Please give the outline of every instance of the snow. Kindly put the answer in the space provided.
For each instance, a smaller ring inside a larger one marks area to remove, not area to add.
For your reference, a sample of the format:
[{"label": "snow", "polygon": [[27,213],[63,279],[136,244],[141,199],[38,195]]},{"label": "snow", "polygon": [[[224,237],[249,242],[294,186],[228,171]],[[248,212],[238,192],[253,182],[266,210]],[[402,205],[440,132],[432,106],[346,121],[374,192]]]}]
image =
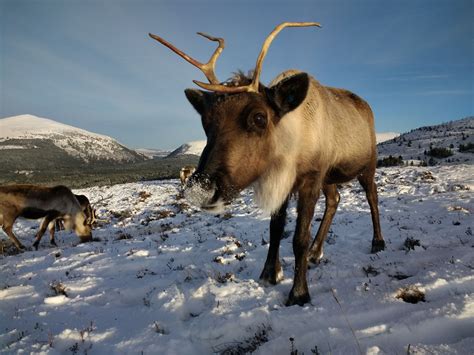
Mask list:
[{"label": "snow", "polygon": [[[88,196],[104,221],[94,232],[95,242],[81,245],[74,234],[62,231],[57,233],[58,248],[50,248],[45,235],[39,250],[0,258],[0,353],[128,353],[199,354],[224,353],[289,354],[293,346],[300,353],[310,354],[317,349],[322,354],[349,354],[361,352],[365,354],[469,354],[474,348],[474,247],[472,213],[474,181],[474,165],[386,168],[377,170],[381,223],[388,249],[377,254],[369,254],[372,232],[369,209],[362,189],[355,181],[341,187],[341,201],[328,237],[322,262],[308,271],[308,283],[313,302],[303,307],[285,307],[284,303],[291,288],[294,263],[291,237],[282,239],[280,254],[285,279],[277,286],[265,287],[258,282],[268,248],[268,219],[252,203],[252,191],[244,191],[225,214],[214,216],[190,207],[181,197],[179,181],[144,182],[76,190]],[[31,245],[38,222],[22,220],[15,225],[15,233],[24,244]],[[411,286],[425,293],[425,302],[408,303],[397,297],[403,288]],[[288,213],[287,235],[291,235],[295,227],[295,201],[291,201]],[[322,217],[323,201],[318,202],[316,217]],[[403,246],[407,238],[413,238],[412,248]],[[312,236],[316,233],[318,225],[316,220],[312,227]]]},{"label": "snow", "polygon": [[34,138],[46,135],[63,133],[86,135],[98,138],[109,138],[109,137],[64,124],[46,118],[42,118],[32,115],[26,114],[24,115],[14,116],[0,119],[0,139],[4,140],[7,136],[9,139],[18,138]]},{"label": "snow", "polygon": [[415,164],[422,160],[428,161],[431,157],[424,154],[432,148],[447,148],[451,150],[453,155],[447,158],[437,159],[437,163],[443,164],[450,163],[472,163],[472,152],[463,152],[459,151],[460,145],[474,144],[474,117],[466,117],[466,118],[438,125],[422,127],[412,130],[393,139],[385,141],[377,146],[379,158],[386,157],[390,155],[397,157],[401,155],[406,162],[414,161]]},{"label": "snow", "polygon": [[0,150],[5,150],[22,149],[28,149],[28,147],[27,146],[15,145],[0,145]]},{"label": "snow", "polygon": [[[94,160],[129,161],[140,159],[111,137],[94,133],[45,118],[37,117],[33,115],[22,115],[4,118],[0,119],[0,142],[7,142],[13,139],[48,139],[55,145],[70,155],[81,159],[86,162]],[[11,147],[11,145],[5,145],[2,147]],[[1,149],[13,149],[11,148],[0,148]]]},{"label": "snow", "polygon": [[198,141],[193,141],[185,143],[169,154],[170,158],[172,156],[186,155],[185,154],[191,155],[195,155],[200,156],[206,145],[207,141],[205,140],[202,140]]},{"label": "snow", "polygon": [[376,133],[376,142],[377,144],[380,143],[390,140],[396,137],[400,136],[400,133],[390,132],[384,132],[380,133]]},{"label": "snow", "polygon": [[135,149],[136,152],[145,156],[149,159],[165,157],[171,152],[167,151],[158,149],[142,148],[138,148],[140,149]]}]

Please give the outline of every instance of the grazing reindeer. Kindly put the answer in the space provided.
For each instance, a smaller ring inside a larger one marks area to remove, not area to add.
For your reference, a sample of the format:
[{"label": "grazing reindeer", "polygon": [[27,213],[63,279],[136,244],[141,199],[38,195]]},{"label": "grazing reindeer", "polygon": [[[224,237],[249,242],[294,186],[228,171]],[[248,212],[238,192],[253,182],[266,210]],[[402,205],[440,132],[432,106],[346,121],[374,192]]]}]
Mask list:
[{"label": "grazing reindeer", "polygon": [[[74,195],[81,207],[81,210],[85,213],[86,217],[86,224],[92,227],[97,222],[97,218],[96,214],[95,209],[93,209],[88,198],[84,195]],[[56,246],[55,237],[55,231],[64,229],[64,218],[58,218],[53,221],[49,222],[48,227],[47,226],[50,236],[50,244]],[[33,245],[37,251],[39,244],[41,239],[42,235],[38,238],[37,238],[33,244]],[[46,224],[47,217],[41,222]]]},{"label": "grazing reindeer", "polygon": [[180,171],[180,180],[182,185],[184,186],[187,182],[190,176],[195,172],[196,168],[193,166],[184,166]]},{"label": "grazing reindeer", "polygon": [[5,232],[19,250],[24,249],[24,247],[12,232],[13,225],[18,217],[23,217],[29,219],[36,219],[44,217],[39,230],[36,235],[36,240],[33,245],[37,246],[48,225],[56,219],[61,218],[65,220],[66,228],[75,230],[82,242],[92,241],[91,228],[87,221],[87,217],[71,190],[65,186],[45,187],[33,185],[6,185],[0,187],[0,224]]},{"label": "grazing reindeer", "polygon": [[[284,229],[289,196],[293,193],[298,193],[297,211],[298,215],[293,244],[295,259],[294,282],[286,305],[302,305],[310,301],[306,277],[308,261],[317,261],[321,256],[324,241],[339,202],[338,184],[357,178],[365,190],[371,211],[373,227],[372,253],[383,250],[385,246],[380,227],[376,186],[374,180],[376,164],[376,146],[373,115],[368,104],[358,96],[346,90],[324,86],[306,73],[293,70],[282,72],[267,88],[259,82],[262,63],[271,42],[284,27],[319,26],[319,23],[282,23],[273,30],[263,44],[252,78],[235,83],[220,84],[214,73],[214,65],[224,46],[224,39],[197,33],[220,44],[207,64],[201,64],[155,34],[150,36],[166,46],[203,71],[210,83],[194,82],[208,91],[189,89],[185,90],[186,97],[201,116],[203,127],[207,137],[207,144],[203,152],[197,169],[188,182],[185,193],[190,200],[207,211],[220,212],[243,188],[253,185],[257,202],[261,208],[271,213],[269,251],[260,279],[274,285],[282,279],[282,271],[279,259],[279,245]],[[321,189],[326,198],[325,212],[315,239],[310,247],[310,232],[315,206]]]}]

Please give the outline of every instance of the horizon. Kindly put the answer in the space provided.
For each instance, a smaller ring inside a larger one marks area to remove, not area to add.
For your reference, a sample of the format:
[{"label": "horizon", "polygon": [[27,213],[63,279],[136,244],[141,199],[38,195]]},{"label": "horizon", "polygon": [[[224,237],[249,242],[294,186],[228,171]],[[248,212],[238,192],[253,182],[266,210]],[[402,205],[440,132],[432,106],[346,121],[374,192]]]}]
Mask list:
[{"label": "horizon", "polygon": [[[469,119],[473,119],[474,116],[467,116],[455,120],[445,121],[434,125],[426,126],[421,126],[413,128],[407,131],[401,132],[396,132],[388,131],[380,132],[376,131],[377,144],[387,141],[392,140],[393,138],[401,136],[410,132],[414,130],[420,129],[425,127],[429,127],[446,124],[453,122]],[[158,151],[171,152],[178,149],[187,144],[201,143],[207,140],[205,139],[197,140],[180,142],[175,146],[170,148],[154,147],[131,147],[126,145],[121,142],[116,138],[110,135],[102,134],[115,140],[120,144],[130,149],[137,150],[151,150]],[[56,124],[63,125],[65,124],[59,121],[56,121],[46,117],[40,117],[30,114],[24,114],[20,115],[0,118],[0,122],[5,119],[13,119],[21,117],[26,118],[30,118],[30,117],[42,120],[52,121]],[[94,134],[98,134],[97,132],[89,131],[85,129],[71,125],[66,125],[68,126],[75,129],[84,130],[89,133]],[[7,135],[11,135],[8,132]],[[1,139],[1,133],[0,136]]]},{"label": "horizon", "polygon": [[[149,32],[163,37],[194,58],[206,62],[216,47],[194,33],[200,31],[225,38],[226,48],[217,64],[216,75],[223,80],[239,69],[246,71],[252,68],[265,38],[276,25],[284,21],[315,21],[322,23],[322,28],[291,28],[283,30],[274,41],[264,62],[261,81],[267,85],[278,73],[291,68],[297,68],[307,72],[325,85],[348,89],[366,99],[374,111],[376,133],[404,133],[413,129],[473,116],[473,93],[474,63],[472,40],[474,33],[472,1],[393,1],[381,3],[374,0],[367,0],[355,3],[350,1],[298,1],[293,3],[260,1],[233,3],[210,0],[197,3],[185,1],[63,2],[59,1],[3,0],[0,4],[0,31],[2,54],[0,58],[0,118],[29,114],[109,136],[132,148],[173,149],[186,142],[205,140],[199,117],[184,96],[184,89],[196,87],[191,80],[203,80],[202,72],[147,36]],[[239,25],[238,19],[245,19],[246,26]]]}]

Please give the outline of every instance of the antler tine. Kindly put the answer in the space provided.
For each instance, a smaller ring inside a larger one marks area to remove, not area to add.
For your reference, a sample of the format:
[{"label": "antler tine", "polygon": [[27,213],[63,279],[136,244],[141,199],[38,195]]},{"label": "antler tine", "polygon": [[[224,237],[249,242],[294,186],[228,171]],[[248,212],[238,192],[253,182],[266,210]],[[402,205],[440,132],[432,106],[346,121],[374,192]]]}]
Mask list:
[{"label": "antler tine", "polygon": [[260,53],[257,60],[252,82],[251,86],[252,86],[251,91],[258,92],[259,80],[261,70],[263,61],[271,44],[274,39],[279,33],[282,30],[287,27],[303,27],[314,26],[321,27],[320,23],[314,22],[285,22],[275,27],[275,28],[269,35],[266,39],[263,45]]},{"label": "antler tine", "polygon": [[207,63],[202,63],[191,57],[176,47],[172,44],[161,37],[153,34],[149,33],[149,36],[164,45],[187,61],[201,70],[209,81],[210,83],[216,85],[220,83],[214,72],[215,62],[222,52],[225,46],[225,42],[223,38],[219,38],[208,35],[204,33],[198,32],[198,34],[210,40],[219,42],[219,45],[214,52],[210,59]]},{"label": "antler tine", "polygon": [[259,79],[263,61],[266,55],[271,43],[281,30],[287,27],[303,27],[314,26],[321,27],[320,23],[312,22],[284,22],[275,27],[265,40],[260,53],[257,60],[255,69],[251,84],[243,86],[233,87],[211,83],[209,84],[197,81],[192,81],[199,86],[207,90],[220,92],[227,93],[235,93],[247,91],[248,92],[258,92],[259,84]]}]

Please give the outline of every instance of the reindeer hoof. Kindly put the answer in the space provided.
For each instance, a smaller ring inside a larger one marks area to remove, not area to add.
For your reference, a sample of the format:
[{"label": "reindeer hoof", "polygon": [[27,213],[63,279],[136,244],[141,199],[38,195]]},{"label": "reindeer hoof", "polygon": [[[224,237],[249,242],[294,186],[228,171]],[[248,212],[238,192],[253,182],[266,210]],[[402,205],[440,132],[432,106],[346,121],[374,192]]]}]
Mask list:
[{"label": "reindeer hoof", "polygon": [[373,240],[372,243],[371,253],[376,253],[384,250],[385,248],[385,241],[383,240]]},{"label": "reindeer hoof", "polygon": [[94,241],[94,240],[91,235],[87,236],[80,236],[79,239],[80,237],[80,242],[79,242],[80,244],[85,243],[91,242]]},{"label": "reindeer hoof", "polygon": [[288,299],[285,305],[287,306],[291,306],[295,305],[304,306],[304,304],[312,302],[308,291],[300,295],[296,295],[291,291]]},{"label": "reindeer hoof", "polygon": [[32,244],[32,248],[33,246],[35,250],[38,250],[39,244],[39,242],[35,242]]},{"label": "reindeer hoof", "polygon": [[308,262],[315,265],[319,265],[323,257],[323,253],[322,252],[318,255],[319,254],[311,254],[311,251],[308,257]]},{"label": "reindeer hoof", "polygon": [[266,286],[279,284],[278,283],[283,280],[283,273],[281,269],[281,267],[278,271],[274,268],[264,268],[264,269],[261,274],[259,280]]},{"label": "reindeer hoof", "polygon": [[24,245],[20,244],[16,245],[15,243],[15,245],[19,252],[23,252],[26,251],[26,247]]},{"label": "reindeer hoof", "polygon": [[58,247],[55,241],[53,239],[51,242],[50,240],[50,244],[55,247]]}]

